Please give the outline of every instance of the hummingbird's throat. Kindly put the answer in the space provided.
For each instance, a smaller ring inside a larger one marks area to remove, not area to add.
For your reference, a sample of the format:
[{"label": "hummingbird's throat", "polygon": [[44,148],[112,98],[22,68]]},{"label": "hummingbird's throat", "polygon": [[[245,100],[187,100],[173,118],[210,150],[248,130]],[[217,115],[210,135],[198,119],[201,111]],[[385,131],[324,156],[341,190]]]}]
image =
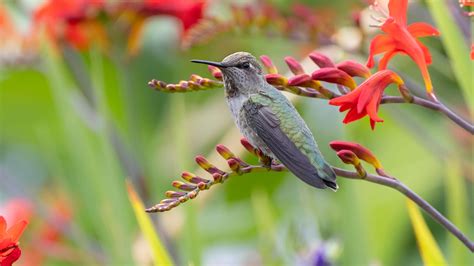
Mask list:
[{"label": "hummingbird's throat", "polygon": [[228,78],[224,75],[223,77],[225,90],[227,97],[231,98],[236,97],[240,96],[240,92],[233,79],[229,78]]}]

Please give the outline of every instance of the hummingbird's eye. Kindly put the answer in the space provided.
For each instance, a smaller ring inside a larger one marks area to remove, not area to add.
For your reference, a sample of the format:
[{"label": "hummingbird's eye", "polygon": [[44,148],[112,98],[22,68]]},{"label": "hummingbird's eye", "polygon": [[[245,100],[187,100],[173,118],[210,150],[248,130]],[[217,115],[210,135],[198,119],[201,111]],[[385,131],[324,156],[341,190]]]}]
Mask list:
[{"label": "hummingbird's eye", "polygon": [[242,62],[244,63],[240,64],[240,68],[245,69],[251,68],[250,67],[250,63],[248,62]]}]

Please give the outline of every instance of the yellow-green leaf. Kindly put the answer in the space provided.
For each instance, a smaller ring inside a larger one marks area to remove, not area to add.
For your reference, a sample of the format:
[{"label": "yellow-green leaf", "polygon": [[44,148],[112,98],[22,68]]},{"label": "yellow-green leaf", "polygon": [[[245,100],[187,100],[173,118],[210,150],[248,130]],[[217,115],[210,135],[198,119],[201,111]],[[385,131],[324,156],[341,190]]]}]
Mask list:
[{"label": "yellow-green leaf", "polygon": [[153,226],[151,219],[145,211],[145,207],[135,191],[131,183],[127,180],[127,188],[130,201],[141,230],[145,238],[150,246],[155,263],[155,265],[166,266],[170,265],[174,265],[167,251],[161,241]]},{"label": "yellow-green leaf", "polygon": [[411,221],[415,234],[417,241],[418,246],[424,265],[430,266],[433,265],[441,266],[442,265],[447,265],[446,261],[440,250],[438,245],[435,240],[425,222],[420,212],[417,207],[417,205],[410,200],[407,200],[407,205]]}]

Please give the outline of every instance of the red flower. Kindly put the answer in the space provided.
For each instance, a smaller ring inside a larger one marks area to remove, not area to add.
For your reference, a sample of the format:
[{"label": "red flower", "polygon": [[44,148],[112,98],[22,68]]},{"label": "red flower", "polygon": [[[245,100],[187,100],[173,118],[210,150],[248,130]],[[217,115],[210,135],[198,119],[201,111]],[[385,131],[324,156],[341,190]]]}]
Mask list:
[{"label": "red flower", "polygon": [[366,115],[370,116],[370,123],[373,130],[375,126],[375,122],[383,122],[383,120],[378,117],[377,113],[384,89],[391,83],[395,83],[400,86],[404,84],[400,77],[395,73],[389,70],[382,70],[371,76],[361,84],[354,90],[347,94],[330,100],[329,104],[337,106],[340,106],[339,112],[349,110],[343,122],[344,123],[348,123],[360,119]]},{"label": "red flower", "polygon": [[205,0],[177,0],[173,1],[167,0],[145,0],[142,2],[138,2],[124,3],[122,7],[123,11],[126,13],[132,14],[131,28],[128,40],[127,49],[129,54],[134,55],[139,49],[140,43],[139,43],[146,19],[152,16],[159,15],[169,15],[178,18],[182,24],[183,30],[183,34],[201,19],[203,15]]},{"label": "red flower", "polygon": [[167,0],[145,0],[144,7],[145,5],[145,12],[151,15],[165,14],[173,16],[179,19],[183,26],[184,32],[188,29],[201,19],[203,15],[203,11],[205,3],[205,0],[177,0],[173,1]]},{"label": "red flower", "polygon": [[27,225],[27,221],[23,220],[18,222],[7,230],[6,222],[3,216],[0,216],[0,266],[7,266],[12,265],[13,262],[17,261],[21,254],[21,251],[18,245],[18,241],[22,233]]},{"label": "red flower", "polygon": [[104,0],[48,0],[34,12],[34,21],[37,26],[42,26],[49,37],[56,41],[62,39],[66,40],[78,49],[83,49],[88,48],[92,40],[98,41],[100,45],[105,45],[105,33],[103,28],[95,19],[106,3]]},{"label": "red flower", "polygon": [[417,38],[428,36],[436,36],[440,34],[435,28],[428,24],[421,22],[414,23],[407,26],[407,21],[406,17],[407,9],[407,0],[390,0],[388,6],[389,12],[389,16],[381,26],[381,30],[386,34],[377,35],[371,42],[367,66],[371,69],[374,65],[374,55],[385,53],[379,63],[379,70],[386,69],[388,62],[395,54],[400,53],[408,55],[418,65],[424,80],[427,93],[433,97],[433,88],[427,65],[431,64],[431,56],[427,47],[422,44]]}]

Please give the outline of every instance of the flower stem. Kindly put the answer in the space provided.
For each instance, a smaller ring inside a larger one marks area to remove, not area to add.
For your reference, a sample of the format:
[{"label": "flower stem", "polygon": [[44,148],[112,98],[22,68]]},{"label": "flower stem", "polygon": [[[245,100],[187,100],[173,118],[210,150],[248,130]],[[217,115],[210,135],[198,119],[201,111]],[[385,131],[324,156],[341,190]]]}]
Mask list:
[{"label": "flower stem", "polygon": [[390,187],[400,192],[409,198],[432,217],[436,221],[440,224],[463,243],[471,252],[474,252],[474,243],[468,239],[468,237],[462,233],[459,229],[438,211],[426,201],[400,181],[398,179],[394,179],[383,177],[378,175],[368,174],[364,177],[360,177],[358,173],[338,168],[333,168],[335,172],[338,176],[353,179],[358,179]]},{"label": "flower stem", "polygon": [[[411,104],[419,105],[429,109],[438,111],[442,113],[455,123],[470,133],[474,135],[474,125],[473,125],[455,113],[440,102],[435,102],[428,100],[415,96],[413,96],[413,100]],[[407,103],[403,97],[397,96],[383,96],[381,104],[390,103]]]}]

